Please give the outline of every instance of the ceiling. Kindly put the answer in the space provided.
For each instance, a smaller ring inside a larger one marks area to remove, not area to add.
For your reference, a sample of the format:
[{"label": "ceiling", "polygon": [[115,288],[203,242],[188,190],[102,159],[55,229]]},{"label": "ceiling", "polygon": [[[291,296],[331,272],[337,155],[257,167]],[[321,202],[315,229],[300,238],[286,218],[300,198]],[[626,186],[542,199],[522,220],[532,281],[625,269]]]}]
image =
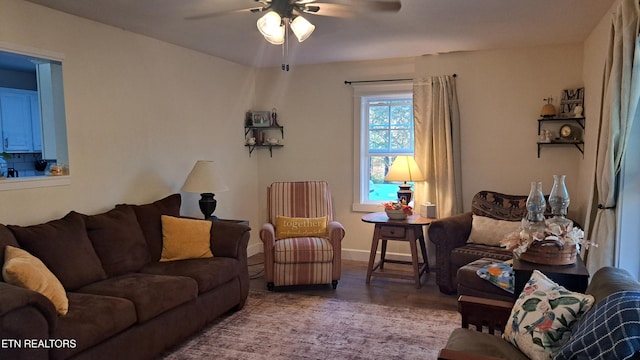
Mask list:
[{"label": "ceiling", "polygon": [[[256,29],[256,22],[261,13],[237,12],[195,20],[186,18],[194,16],[260,6],[253,0],[26,0],[31,2],[165,41],[235,62],[256,67],[279,66],[284,62],[292,65],[419,56],[426,54],[573,43],[583,41],[616,0],[401,0],[403,6],[398,13],[356,12],[353,17],[343,18],[314,15],[304,16],[316,26],[315,32],[302,44],[291,35],[287,56],[283,57],[282,46],[268,44]],[[360,3],[368,0],[318,0],[325,3]]]}]

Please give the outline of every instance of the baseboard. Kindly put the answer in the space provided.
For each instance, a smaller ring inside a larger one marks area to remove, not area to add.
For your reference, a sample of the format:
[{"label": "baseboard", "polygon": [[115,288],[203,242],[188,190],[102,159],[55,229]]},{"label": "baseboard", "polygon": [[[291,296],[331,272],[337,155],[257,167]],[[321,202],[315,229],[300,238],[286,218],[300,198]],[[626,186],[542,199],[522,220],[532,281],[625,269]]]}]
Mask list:
[{"label": "baseboard", "polygon": [[255,243],[257,244],[250,245],[248,246],[247,251],[248,257],[261,253],[263,253],[263,244],[261,243]]}]

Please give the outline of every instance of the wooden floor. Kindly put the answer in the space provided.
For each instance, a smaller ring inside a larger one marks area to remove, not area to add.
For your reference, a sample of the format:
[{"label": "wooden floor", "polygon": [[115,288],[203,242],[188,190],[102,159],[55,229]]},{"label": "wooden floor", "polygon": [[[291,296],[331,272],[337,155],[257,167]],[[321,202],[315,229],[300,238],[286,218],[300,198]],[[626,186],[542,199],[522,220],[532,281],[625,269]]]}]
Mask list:
[{"label": "wooden floor", "polygon": [[[351,301],[405,307],[424,307],[457,311],[457,296],[441,294],[435,282],[435,273],[424,274],[421,279],[422,287],[418,290],[411,280],[384,278],[372,276],[370,285],[366,285],[366,278],[367,262],[343,260],[341,279],[335,291],[330,285],[295,286],[276,288],[275,291],[284,291],[312,295],[330,297]],[[263,254],[259,253],[249,258],[250,288],[254,290],[266,291],[267,287],[263,274]],[[390,264],[385,264],[385,269],[394,270],[411,271],[409,266]]]}]

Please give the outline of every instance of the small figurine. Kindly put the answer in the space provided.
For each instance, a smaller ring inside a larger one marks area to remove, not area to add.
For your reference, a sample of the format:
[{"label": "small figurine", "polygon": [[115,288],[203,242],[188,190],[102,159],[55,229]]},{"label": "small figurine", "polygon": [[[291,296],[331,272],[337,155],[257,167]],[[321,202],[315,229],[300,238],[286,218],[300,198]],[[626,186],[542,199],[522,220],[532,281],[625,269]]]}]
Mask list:
[{"label": "small figurine", "polygon": [[577,117],[582,117],[583,109],[583,107],[579,105],[578,105],[574,107],[574,117],[579,118]]},{"label": "small figurine", "polygon": [[277,110],[274,106],[274,108],[272,108],[271,117],[271,126],[279,127],[280,125],[278,124],[277,117]]}]

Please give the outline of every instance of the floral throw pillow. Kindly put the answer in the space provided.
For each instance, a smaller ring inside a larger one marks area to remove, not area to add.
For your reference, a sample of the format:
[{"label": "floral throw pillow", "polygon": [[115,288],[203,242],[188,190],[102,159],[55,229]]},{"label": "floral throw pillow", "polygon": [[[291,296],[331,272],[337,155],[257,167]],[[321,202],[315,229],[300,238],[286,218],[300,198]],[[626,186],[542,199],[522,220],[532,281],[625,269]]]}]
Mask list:
[{"label": "floral throw pillow", "polygon": [[476,271],[477,275],[481,278],[486,280],[493,284],[510,293],[513,294],[514,290],[513,260],[509,260],[502,262],[489,264],[484,266]]},{"label": "floral throw pillow", "polygon": [[534,270],[532,275],[513,307],[512,311],[504,331],[503,338],[518,348],[531,359],[550,359],[571,336],[571,327],[593,304],[594,300],[593,296],[569,291],[551,280],[538,270]]}]

